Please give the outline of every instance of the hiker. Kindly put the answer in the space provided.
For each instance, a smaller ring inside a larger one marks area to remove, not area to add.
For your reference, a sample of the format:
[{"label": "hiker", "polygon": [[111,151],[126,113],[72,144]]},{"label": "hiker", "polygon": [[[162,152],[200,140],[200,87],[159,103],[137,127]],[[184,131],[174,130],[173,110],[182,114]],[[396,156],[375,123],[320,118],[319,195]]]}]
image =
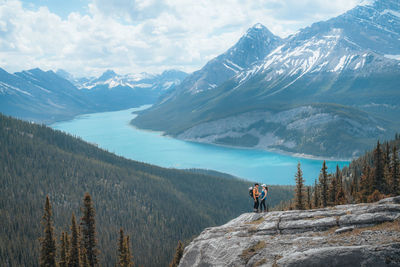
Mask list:
[{"label": "hiker", "polygon": [[259,202],[259,195],[260,195],[258,190],[259,184],[257,183],[255,183],[255,185],[253,189],[253,193],[254,205],[254,212],[258,212]]},{"label": "hiker", "polygon": [[260,197],[260,211],[263,212],[263,205],[264,207],[264,212],[268,211],[266,209],[266,204],[265,204],[268,191],[268,188],[265,183],[264,185],[263,183],[262,187],[262,191]]}]

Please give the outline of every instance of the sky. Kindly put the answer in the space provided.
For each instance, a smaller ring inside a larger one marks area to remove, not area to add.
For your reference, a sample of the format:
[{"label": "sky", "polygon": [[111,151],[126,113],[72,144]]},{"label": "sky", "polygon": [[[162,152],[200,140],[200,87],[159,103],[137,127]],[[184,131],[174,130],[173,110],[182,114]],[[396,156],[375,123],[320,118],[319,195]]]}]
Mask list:
[{"label": "sky", "polygon": [[111,69],[120,74],[148,72],[159,73],[168,69],[178,69],[189,73],[199,69],[209,60],[224,52],[237,42],[247,29],[257,23],[262,23],[273,33],[281,37],[286,37],[315,22],[337,16],[356,6],[361,0],[195,0],[22,0],[0,0],[0,67],[9,72],[14,72],[38,67],[44,70],[64,69],[77,77],[98,76],[107,69]]}]

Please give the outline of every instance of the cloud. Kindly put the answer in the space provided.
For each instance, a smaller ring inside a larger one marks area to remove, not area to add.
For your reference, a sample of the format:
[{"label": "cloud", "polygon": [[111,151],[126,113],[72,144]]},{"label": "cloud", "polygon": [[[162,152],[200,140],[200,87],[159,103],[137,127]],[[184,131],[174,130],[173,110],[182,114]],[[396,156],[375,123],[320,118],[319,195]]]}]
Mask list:
[{"label": "cloud", "polygon": [[218,1],[206,0],[199,1],[179,0],[113,0],[93,0],[89,2],[86,15],[75,11],[63,18],[52,12],[45,6],[33,8],[25,7],[18,0],[0,1],[0,66],[9,71],[15,71],[37,67],[45,69],[54,69],[63,68],[77,76],[98,75],[106,69],[113,69],[118,73],[149,72],[160,72],[166,69],[175,68],[191,72],[198,69],[213,57],[223,52],[233,45],[248,28],[259,21],[266,26],[274,33],[284,37],[314,22],[335,16],[355,6],[361,0],[339,0],[335,1],[315,0],[254,0],[250,1],[234,0],[222,0]]}]

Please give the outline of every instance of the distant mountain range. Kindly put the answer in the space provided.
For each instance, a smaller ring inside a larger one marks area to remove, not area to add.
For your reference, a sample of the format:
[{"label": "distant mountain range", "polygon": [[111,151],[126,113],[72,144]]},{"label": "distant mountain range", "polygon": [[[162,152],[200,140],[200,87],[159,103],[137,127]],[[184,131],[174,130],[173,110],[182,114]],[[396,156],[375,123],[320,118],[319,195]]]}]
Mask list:
[{"label": "distant mountain range", "polygon": [[27,120],[48,123],[58,120],[69,119],[76,115],[84,113],[117,110],[153,103],[162,95],[174,89],[188,74],[180,71],[171,70],[158,74],[118,75],[112,70],[107,71],[97,78],[75,78],[65,70],[51,71],[44,71],[37,68],[12,74],[0,68],[0,112]]},{"label": "distant mountain range", "polygon": [[341,158],[355,157],[371,147],[379,139],[390,139],[400,127],[400,1],[382,0],[368,5],[361,5],[337,17],[314,24],[283,40],[275,36],[259,23],[254,26],[228,51],[207,63],[202,69],[188,76],[174,92],[166,95],[151,108],[141,113],[133,122],[137,127],[158,130],[185,140],[264,149],[273,149],[319,156]]}]

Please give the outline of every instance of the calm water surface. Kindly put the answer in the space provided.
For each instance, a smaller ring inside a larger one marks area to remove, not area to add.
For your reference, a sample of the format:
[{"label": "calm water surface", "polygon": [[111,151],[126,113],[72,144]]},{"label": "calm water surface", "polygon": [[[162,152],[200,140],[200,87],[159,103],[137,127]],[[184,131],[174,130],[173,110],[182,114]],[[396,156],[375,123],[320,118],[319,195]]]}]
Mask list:
[{"label": "calm water surface", "polygon": [[[79,116],[70,121],[58,122],[49,126],[51,127],[78,136],[88,142],[95,143],[100,147],[109,151],[128,158],[165,167],[182,168],[197,168],[210,169],[228,173],[246,179],[271,184],[294,184],[297,163],[301,162],[304,177],[307,184],[312,184],[319,174],[322,164],[321,160],[306,159],[265,151],[231,148],[183,141],[161,135],[162,133],[141,130],[133,127],[128,123],[136,116],[133,112],[145,107],[119,111],[88,114]],[[338,164],[341,168],[350,162],[336,161],[327,161],[328,171],[333,172]]]}]

